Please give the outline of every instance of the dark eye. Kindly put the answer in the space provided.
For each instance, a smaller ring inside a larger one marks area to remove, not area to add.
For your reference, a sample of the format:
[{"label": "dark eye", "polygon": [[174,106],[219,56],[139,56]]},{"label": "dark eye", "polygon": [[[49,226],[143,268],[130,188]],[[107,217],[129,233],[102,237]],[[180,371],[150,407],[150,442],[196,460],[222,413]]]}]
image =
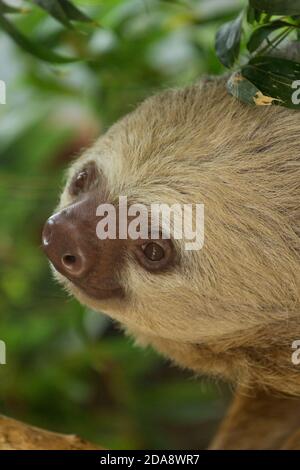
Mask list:
[{"label": "dark eye", "polygon": [[150,261],[158,261],[162,260],[165,255],[164,249],[158,244],[153,242],[151,242],[142,247],[144,254]]},{"label": "dark eye", "polygon": [[171,240],[167,239],[151,240],[145,241],[140,240],[136,242],[134,249],[137,258],[141,265],[145,268],[150,271],[157,272],[162,271],[174,264],[175,253],[174,252],[174,248]]},{"label": "dark eye", "polygon": [[83,170],[77,174],[73,183],[73,190],[76,194],[77,191],[77,194],[84,189],[85,183],[88,177],[88,172],[87,170]]},{"label": "dark eye", "polygon": [[96,168],[92,161],[74,175],[70,185],[70,191],[71,195],[76,196],[90,188],[92,185],[96,183],[98,177],[98,173]]}]

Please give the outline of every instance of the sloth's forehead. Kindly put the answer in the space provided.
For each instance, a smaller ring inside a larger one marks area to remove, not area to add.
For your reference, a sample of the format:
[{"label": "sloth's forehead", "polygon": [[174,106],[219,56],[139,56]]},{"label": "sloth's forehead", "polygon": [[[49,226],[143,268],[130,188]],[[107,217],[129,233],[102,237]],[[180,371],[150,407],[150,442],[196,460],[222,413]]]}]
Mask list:
[{"label": "sloth's forehead", "polygon": [[130,196],[135,199],[140,199],[140,195],[154,201],[158,193],[161,197],[166,189],[181,190],[183,186],[188,187],[195,172],[195,168],[182,158],[180,164],[176,163],[174,153],[170,152],[169,155],[154,152],[146,154],[147,149],[143,149],[142,142],[137,152],[135,147],[122,146],[115,143],[109,146],[105,142],[103,146],[101,139],[94,148],[87,152],[84,157],[78,160],[72,170],[71,176],[82,169],[90,162],[94,163],[98,170],[99,176],[99,184],[102,188],[115,195],[124,194]]},{"label": "sloth's forehead", "polygon": [[145,195],[158,192],[161,196],[166,188],[179,192],[193,191],[193,185],[196,185],[202,163],[209,164],[218,154],[223,153],[222,137],[217,140],[216,135],[223,135],[218,126],[224,130],[225,123],[215,119],[216,110],[213,114],[207,104],[209,100],[203,98],[202,88],[198,86],[184,91],[170,91],[151,98],[142,103],[136,110],[115,124],[79,159],[79,163],[74,166],[75,171],[85,161],[94,161],[100,171],[104,174],[109,188],[116,193],[136,193],[141,192]]},{"label": "sloth's forehead", "polygon": [[[153,156],[144,161],[132,157],[130,160],[123,154],[110,149],[107,153],[105,151],[101,152],[92,159],[90,158],[85,162],[93,162],[96,166],[98,170],[98,188],[112,200],[121,195],[126,196],[134,202],[143,202],[147,204],[158,202],[172,203],[178,199],[178,194],[185,196],[192,193],[194,186],[193,181],[196,177],[194,168],[191,169],[187,164],[175,165],[172,155],[167,159],[163,160],[162,158]],[[82,162],[83,167],[87,164]]]}]

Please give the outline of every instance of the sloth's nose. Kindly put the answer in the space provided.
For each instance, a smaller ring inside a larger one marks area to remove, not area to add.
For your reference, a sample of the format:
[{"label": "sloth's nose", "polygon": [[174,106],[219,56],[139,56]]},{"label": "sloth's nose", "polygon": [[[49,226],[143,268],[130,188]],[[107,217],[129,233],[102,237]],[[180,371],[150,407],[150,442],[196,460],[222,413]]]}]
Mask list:
[{"label": "sloth's nose", "polygon": [[62,211],[50,217],[45,223],[42,234],[42,246],[47,256],[57,270],[66,277],[72,279],[83,277],[89,270],[92,264],[92,259],[83,243],[83,239],[78,226],[77,226],[65,215],[64,211]]}]

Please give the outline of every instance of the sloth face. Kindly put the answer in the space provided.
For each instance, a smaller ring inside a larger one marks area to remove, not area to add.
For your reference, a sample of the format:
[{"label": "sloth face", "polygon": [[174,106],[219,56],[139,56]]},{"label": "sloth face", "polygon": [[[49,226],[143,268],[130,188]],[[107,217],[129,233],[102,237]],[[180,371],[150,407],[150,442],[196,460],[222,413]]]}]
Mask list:
[{"label": "sloth face", "polygon": [[[296,117],[283,109],[258,110],[241,104],[227,96],[223,83],[216,82],[206,86],[199,85],[180,91],[170,91],[149,99],[133,112],[117,123],[72,165],[56,213],[46,222],[43,233],[43,245],[57,279],[84,304],[108,314],[122,323],[131,331],[178,341],[199,342],[217,335],[229,334],[274,320],[284,319],[299,308],[299,261],[295,249],[299,241],[296,231],[297,198],[294,193],[300,175],[289,170],[299,154],[294,132]],[[126,196],[129,205],[140,204],[149,207],[153,204],[205,204],[205,243],[201,250],[186,250],[183,239],[164,236],[164,227],[159,224],[154,237],[149,222],[148,231],[137,238],[120,236],[119,226],[128,226],[134,219],[131,213],[120,213],[120,196]],[[97,230],[105,213],[98,215],[98,206],[109,204],[115,208],[116,236],[99,240]],[[284,139],[273,140],[273,136],[281,133],[284,127]]]},{"label": "sloth face", "polygon": [[[43,229],[43,248],[50,261],[55,277],[74,295],[83,303],[108,314],[128,325],[156,334],[158,330],[169,336],[173,324],[173,332],[180,329],[180,336],[185,335],[185,323],[192,315],[192,305],[198,295],[198,253],[186,251],[182,240],[166,236],[162,226],[158,225],[154,238],[150,219],[148,223],[148,233],[143,232],[139,238],[120,238],[117,231],[125,216],[128,228],[134,219],[132,214],[119,214],[119,196],[126,196],[128,208],[135,204],[142,204],[149,209],[152,204],[202,204],[201,197],[193,193],[196,163],[193,159],[191,141],[196,138],[192,134],[181,137],[182,143],[178,146],[178,137],[185,120],[183,116],[171,116],[167,119],[160,110],[152,111],[153,101],[143,104],[144,110],[141,115],[137,112],[131,114],[111,128],[92,148],[88,150],[71,166],[60,203],[54,215],[49,218]],[[112,204],[116,209],[117,237],[98,239],[96,231],[101,218],[97,214],[97,208],[103,204]],[[162,140],[158,137],[161,132],[165,134]]]},{"label": "sloth face", "polygon": [[[147,232],[141,233],[140,228],[135,237],[130,237],[130,227],[136,219],[125,210],[121,211],[110,197],[108,184],[104,175],[97,167],[95,161],[89,161],[81,166],[73,175],[67,185],[66,192],[71,201],[64,207],[48,219],[43,230],[43,245],[46,253],[56,270],[76,287],[87,295],[97,300],[126,297],[125,287],[120,275],[124,265],[131,260],[146,272],[158,275],[173,270],[179,262],[174,245],[171,238],[162,238],[162,234],[158,227],[157,233],[151,234],[151,223],[147,225]],[[105,236],[100,239],[97,234],[99,221],[98,213],[101,206],[106,215],[103,225],[112,229],[112,233],[105,231]],[[126,228],[125,236],[121,237],[118,230],[121,224]],[[148,221],[139,217],[138,225]],[[107,208],[112,210],[110,216]]]}]

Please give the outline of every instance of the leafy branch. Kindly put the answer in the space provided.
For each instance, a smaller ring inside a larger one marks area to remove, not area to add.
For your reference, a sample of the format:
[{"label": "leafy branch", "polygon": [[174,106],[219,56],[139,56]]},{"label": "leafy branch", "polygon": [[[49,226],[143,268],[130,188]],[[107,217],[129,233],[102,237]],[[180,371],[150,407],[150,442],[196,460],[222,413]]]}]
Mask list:
[{"label": "leafy branch", "polygon": [[[298,46],[300,52],[300,0],[249,0],[249,6],[235,19],[222,25],[216,35],[216,52],[219,59],[226,67],[234,70],[227,83],[227,88],[230,93],[244,102],[259,105],[270,105],[275,104],[298,109],[300,105],[292,100],[294,88],[292,84],[300,78],[300,64],[298,58],[286,58],[281,56],[287,55]],[[281,48],[285,46],[283,54]],[[246,47],[246,54],[243,52]]]},{"label": "leafy branch", "polygon": [[66,57],[55,52],[41,45],[38,41],[34,41],[30,39],[18,29],[15,25],[7,16],[12,14],[31,13],[30,7],[37,7],[44,11],[66,28],[72,30],[74,29],[73,22],[85,23],[93,27],[99,25],[87,15],[76,7],[70,0],[31,0],[27,2],[29,8],[19,8],[8,5],[5,1],[0,0],[0,28],[8,34],[14,41],[17,45],[27,52],[33,55],[39,59],[47,62],[60,64],[73,62],[79,60],[79,57]]},{"label": "leafy branch", "polygon": [[[279,105],[299,109],[299,103],[293,101],[295,82],[300,78],[299,69],[299,59],[291,54],[298,46],[300,58],[300,0],[249,0],[247,7],[234,19],[223,24],[216,35],[216,52],[220,62],[232,72],[227,84],[228,91],[237,98],[247,103],[259,105]],[[88,41],[100,25],[85,12],[78,8],[73,0],[24,0],[20,8],[10,6],[7,0],[0,0],[0,26],[15,42],[19,47],[40,60],[52,63],[61,64],[79,61],[93,61]],[[59,26],[53,35],[43,36],[31,33],[30,27],[23,27],[23,21],[27,14],[31,17],[33,22],[36,15],[41,15],[44,21],[49,15]],[[71,56],[54,49],[56,45],[67,45],[67,50],[71,47]],[[190,22],[200,28],[203,22],[191,15]],[[54,36],[57,40],[53,41]]]}]

